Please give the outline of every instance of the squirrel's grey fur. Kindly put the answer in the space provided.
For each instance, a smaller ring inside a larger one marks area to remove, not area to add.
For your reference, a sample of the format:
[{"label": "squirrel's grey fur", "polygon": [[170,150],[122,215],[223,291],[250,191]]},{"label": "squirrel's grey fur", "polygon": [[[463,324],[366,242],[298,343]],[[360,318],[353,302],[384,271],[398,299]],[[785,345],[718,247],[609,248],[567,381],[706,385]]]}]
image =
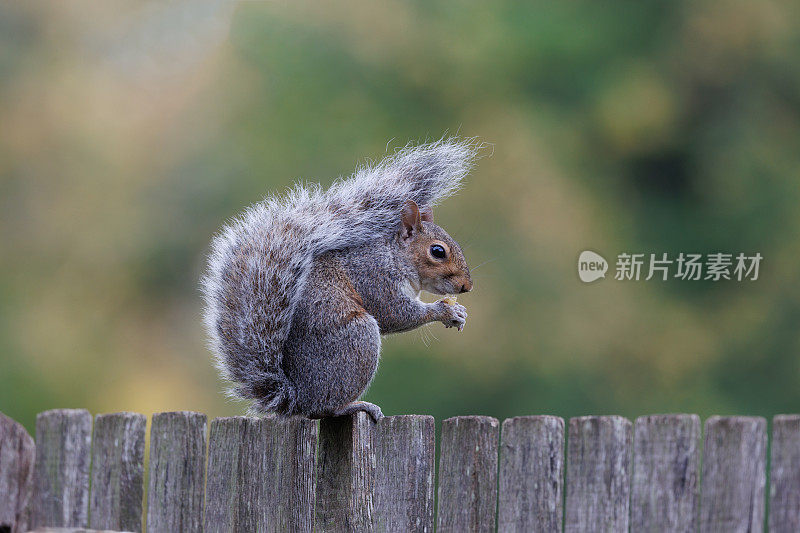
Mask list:
[{"label": "squirrel's grey fur", "polygon": [[[441,310],[431,311],[433,304],[405,304],[403,280],[409,278],[419,291],[413,265],[396,251],[399,221],[409,200],[427,209],[455,192],[473,165],[477,147],[474,141],[449,138],[430,143],[402,148],[375,165],[360,166],[350,178],[337,180],[326,192],[318,184],[296,185],[283,198],[272,196],[248,208],[214,238],[202,287],[206,305],[204,319],[217,365],[224,378],[232,384],[230,392],[237,397],[254,401],[254,411],[290,415],[323,416],[353,411],[340,409],[360,396],[375,372],[381,333],[411,329],[431,320],[445,320]],[[419,228],[440,236],[458,256],[469,280],[468,270],[458,247],[443,230],[431,222],[420,222]],[[375,279],[377,273],[394,285],[385,289],[398,296],[388,297]],[[451,319],[450,325],[463,325],[463,318]]]}]

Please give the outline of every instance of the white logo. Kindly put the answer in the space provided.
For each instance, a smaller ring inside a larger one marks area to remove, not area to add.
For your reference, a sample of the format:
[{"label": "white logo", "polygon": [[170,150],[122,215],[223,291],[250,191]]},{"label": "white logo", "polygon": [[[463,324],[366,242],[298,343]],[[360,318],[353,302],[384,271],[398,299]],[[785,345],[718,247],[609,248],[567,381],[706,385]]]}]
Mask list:
[{"label": "white logo", "polygon": [[[743,252],[735,253],[714,252],[705,254],[680,252],[676,255],[667,253],[635,253],[623,252],[618,254],[616,259],[614,279],[618,281],[649,281],[654,278],[661,281],[673,279],[695,281],[755,281],[759,279],[760,267],[763,257],[759,252],[749,255]],[[582,282],[589,283],[605,277],[608,267],[606,260],[598,254],[588,250],[581,253],[578,260],[578,273]]]},{"label": "white logo", "polygon": [[589,283],[601,278],[605,278],[605,274],[608,269],[608,263],[603,257],[596,253],[588,250],[581,253],[578,260],[578,274],[582,282]]}]

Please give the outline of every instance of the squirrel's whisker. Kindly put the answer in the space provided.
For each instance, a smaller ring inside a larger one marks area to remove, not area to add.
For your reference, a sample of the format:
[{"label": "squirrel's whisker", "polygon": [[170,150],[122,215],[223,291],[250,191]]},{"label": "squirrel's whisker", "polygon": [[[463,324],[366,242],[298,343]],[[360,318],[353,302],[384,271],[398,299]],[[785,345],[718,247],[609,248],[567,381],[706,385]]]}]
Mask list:
[{"label": "squirrel's whisker", "polygon": [[487,260],[474,267],[470,269],[472,273],[474,271],[488,263],[495,261],[498,258],[493,258],[488,260]]}]

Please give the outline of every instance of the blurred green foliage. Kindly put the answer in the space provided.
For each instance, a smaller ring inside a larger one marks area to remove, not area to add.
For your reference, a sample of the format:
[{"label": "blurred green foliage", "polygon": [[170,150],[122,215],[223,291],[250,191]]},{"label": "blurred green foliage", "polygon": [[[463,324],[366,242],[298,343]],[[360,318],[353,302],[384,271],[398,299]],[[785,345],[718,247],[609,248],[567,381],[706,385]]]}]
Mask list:
[{"label": "blurred green foliage", "polygon": [[[301,178],[329,183],[367,158],[376,159],[404,143],[458,133],[492,143],[462,192],[440,208],[436,219],[460,241],[474,270],[475,291],[461,298],[471,315],[463,334],[435,326],[385,340],[381,368],[367,396],[389,413],[429,413],[441,418],[461,414],[515,415],[541,413],[562,415],[673,412],[760,414],[800,411],[800,210],[800,6],[796,1],[720,2],[493,2],[228,3],[224,2],[3,3],[0,7],[0,409],[32,429],[35,412],[53,407],[86,407],[94,412],[190,409],[217,415],[240,413],[242,408],[224,398],[204,344],[197,283],[212,233],[244,206]],[[577,255],[588,248],[612,260],[619,252],[760,252],[765,258],[756,282],[604,281],[584,286],[575,275]]]}]

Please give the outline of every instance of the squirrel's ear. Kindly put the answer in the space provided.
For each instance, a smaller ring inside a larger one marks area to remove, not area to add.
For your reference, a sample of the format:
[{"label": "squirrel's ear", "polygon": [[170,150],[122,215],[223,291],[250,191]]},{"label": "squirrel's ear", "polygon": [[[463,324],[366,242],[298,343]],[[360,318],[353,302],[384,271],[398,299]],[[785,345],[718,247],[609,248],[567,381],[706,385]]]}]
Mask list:
[{"label": "squirrel's ear", "polygon": [[431,206],[427,205],[420,209],[420,215],[421,221],[434,223],[433,210]]},{"label": "squirrel's ear", "polygon": [[401,237],[405,240],[413,237],[421,229],[421,215],[417,204],[412,200],[408,200],[403,208],[402,219]]}]

